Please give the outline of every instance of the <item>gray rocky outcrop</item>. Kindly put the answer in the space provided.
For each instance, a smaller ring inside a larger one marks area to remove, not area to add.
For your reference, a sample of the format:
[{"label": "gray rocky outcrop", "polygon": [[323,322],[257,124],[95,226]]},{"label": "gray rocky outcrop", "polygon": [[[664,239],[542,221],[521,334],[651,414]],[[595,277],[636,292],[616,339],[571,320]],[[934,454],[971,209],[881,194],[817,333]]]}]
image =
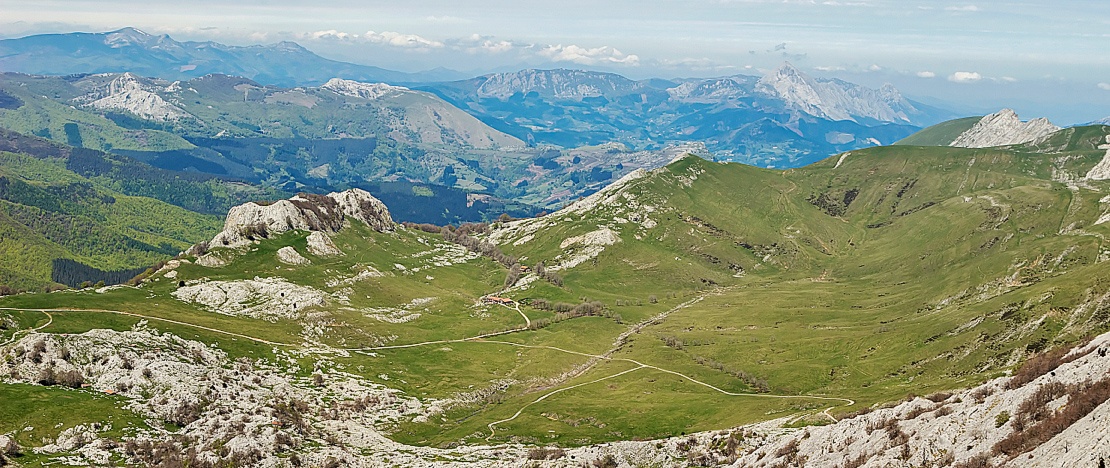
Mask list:
[{"label": "gray rocky outcrop", "polygon": [[1052,134],[1062,129],[1043,118],[1038,118],[1023,123],[1013,109],[1003,109],[996,113],[985,116],[971,128],[956,138],[950,145],[954,147],[975,148],[982,148],[1026,143]]},{"label": "gray rocky outcrop", "polygon": [[327,195],[299,194],[289,199],[270,203],[249,202],[232,208],[228,213],[223,230],[214,237],[210,244],[214,247],[239,245],[292,230],[318,231],[328,233],[338,232],[343,226],[346,218],[357,220],[378,232],[386,232],[394,230],[394,223],[385,205],[366,191],[359,189],[352,189],[342,192],[334,192]]}]

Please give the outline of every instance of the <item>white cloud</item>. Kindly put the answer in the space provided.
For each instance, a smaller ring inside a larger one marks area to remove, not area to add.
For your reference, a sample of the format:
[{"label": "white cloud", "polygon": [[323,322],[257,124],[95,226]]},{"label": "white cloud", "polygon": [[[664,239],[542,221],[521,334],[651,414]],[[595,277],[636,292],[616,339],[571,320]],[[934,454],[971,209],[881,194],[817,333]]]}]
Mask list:
[{"label": "white cloud", "polygon": [[510,41],[497,39],[491,36],[484,36],[477,34],[473,34],[464,38],[446,41],[452,48],[470,53],[477,53],[482,52],[499,54],[510,51],[517,48],[526,48],[527,45],[518,44]]},{"label": "white cloud", "polygon": [[962,6],[951,6],[945,7],[945,11],[962,12],[977,12],[981,10],[975,5],[964,5]]},{"label": "white cloud", "polygon": [[1001,81],[1011,83],[1019,81],[1015,78],[1007,76],[1004,76],[998,79]]},{"label": "white cloud", "polygon": [[922,78],[935,78],[937,74],[931,71],[921,71],[916,73],[916,76]]},{"label": "white cloud", "polygon": [[561,45],[549,45],[540,50],[539,54],[554,61],[562,61],[588,65],[593,65],[601,63],[608,64],[619,64],[635,66],[639,64],[639,56],[632,54],[625,54],[611,46],[604,46],[593,48],[585,48],[574,44],[565,46]]},{"label": "white cloud", "polygon": [[842,66],[815,66],[814,70],[825,72],[846,71],[846,68]]},{"label": "white cloud", "polygon": [[312,32],[305,35],[307,39],[322,40],[330,40],[347,41],[357,39],[359,35],[338,31],[333,29],[331,30],[324,30]]},{"label": "white cloud", "polygon": [[957,71],[948,77],[948,80],[953,82],[960,83],[970,83],[979,81],[983,78],[982,75],[976,72]]},{"label": "white cloud", "polygon": [[868,71],[875,72],[882,71],[880,70],[884,69],[876,64],[873,64],[868,67]]},{"label": "white cloud", "polygon": [[445,45],[441,42],[432,40],[413,34],[404,34],[390,31],[386,31],[379,33],[372,31],[368,31],[362,36],[366,40],[373,43],[385,44],[396,47],[411,48],[440,48]]},{"label": "white cloud", "polygon": [[417,35],[387,31],[379,33],[374,31],[368,31],[362,35],[344,32],[332,29],[312,32],[297,35],[302,39],[341,42],[353,42],[358,41],[403,48],[422,49],[440,48],[445,45],[441,42],[429,39]]},{"label": "white cloud", "polygon": [[1097,87],[1101,89],[1110,91],[1110,83],[1105,82],[1101,82],[1097,84]]}]

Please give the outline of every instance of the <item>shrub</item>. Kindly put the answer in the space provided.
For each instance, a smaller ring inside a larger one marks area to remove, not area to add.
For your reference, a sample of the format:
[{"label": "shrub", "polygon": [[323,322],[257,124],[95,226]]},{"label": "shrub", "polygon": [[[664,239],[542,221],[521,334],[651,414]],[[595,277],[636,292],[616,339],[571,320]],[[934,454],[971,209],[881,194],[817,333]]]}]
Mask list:
[{"label": "shrub", "polygon": [[[1091,348],[1085,352],[1067,355],[1074,348],[1060,347],[1031,357],[1022,364],[1006,384],[1006,389],[1015,389],[1032,381],[1039,377],[1052,371],[1063,364],[1071,362],[1093,351]],[[1076,347],[1085,345],[1090,339],[1079,342]]]},{"label": "shrub", "polygon": [[36,380],[40,384],[46,386],[51,386],[56,384],[56,376],[53,367],[45,367],[40,370]]},{"label": "shrub", "polygon": [[603,457],[597,460],[593,461],[593,466],[596,468],[616,468],[619,466],[617,461],[613,455],[608,454]]},{"label": "shrub", "polygon": [[995,427],[1000,428],[1010,420],[1010,413],[1007,411],[1003,411],[996,415],[995,422]]},{"label": "shrub", "polygon": [[80,388],[84,382],[83,376],[76,370],[69,370],[57,374],[55,378],[57,383],[61,385],[73,388]]},{"label": "shrub", "polygon": [[1067,392],[1068,404],[1061,409],[1033,425],[1021,431],[1016,431],[997,443],[993,448],[994,453],[1000,453],[1013,457],[1029,451],[1041,445],[1065,430],[1073,424],[1087,415],[1096,408],[1110,399],[1110,377],[1094,383],[1089,382],[1070,386]]},{"label": "shrub", "polygon": [[529,449],[528,458],[531,460],[556,460],[564,457],[565,453],[563,449],[556,447],[552,448],[540,447]]},{"label": "shrub", "polygon": [[968,459],[960,463],[956,464],[953,468],[993,468],[994,466],[989,455],[985,454],[979,454]]}]

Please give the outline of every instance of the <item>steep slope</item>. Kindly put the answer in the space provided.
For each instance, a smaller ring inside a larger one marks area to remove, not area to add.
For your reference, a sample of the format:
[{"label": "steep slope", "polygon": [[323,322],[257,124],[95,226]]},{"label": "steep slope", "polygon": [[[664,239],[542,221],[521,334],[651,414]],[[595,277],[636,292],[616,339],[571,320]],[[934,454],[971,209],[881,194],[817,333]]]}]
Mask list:
[{"label": "steep slope", "polygon": [[1105,421],[1110,414],[1110,379],[1110,358],[1105,357],[1110,345],[1110,334],[1104,334],[1069,351],[1065,349],[1032,359],[1012,377],[1003,377],[957,393],[946,392],[923,397],[908,397],[906,402],[887,408],[881,408],[825,426],[794,431],[736,460],[735,466],[788,466],[831,465],[850,459],[858,466],[886,466],[905,463],[915,466],[946,465],[956,462],[978,466],[1099,466],[1107,459]]},{"label": "steep slope", "polygon": [[442,73],[412,74],[325,59],[292,42],[241,47],[211,42],[179,42],[166,35],[155,36],[133,28],[124,28],[116,31],[97,33],[48,34],[0,41],[0,70],[30,74],[65,75],[84,73],[119,73],[130,72],[143,76],[152,76],[170,80],[183,80],[215,73],[242,76],[270,85],[289,86],[319,85],[334,77],[363,81],[413,82],[442,78]]},{"label": "steep slope", "polygon": [[967,118],[956,119],[940,123],[930,126],[894,143],[896,145],[921,146],[950,146],[952,142],[976,125],[983,117],[965,117]]}]

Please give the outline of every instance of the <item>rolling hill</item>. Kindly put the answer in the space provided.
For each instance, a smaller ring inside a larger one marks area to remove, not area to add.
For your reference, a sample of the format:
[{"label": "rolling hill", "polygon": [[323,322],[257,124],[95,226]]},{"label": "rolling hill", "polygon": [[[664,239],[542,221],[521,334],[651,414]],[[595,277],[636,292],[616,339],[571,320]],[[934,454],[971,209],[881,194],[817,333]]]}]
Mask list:
[{"label": "rolling hill", "polygon": [[[1034,355],[1110,330],[1107,234],[1110,127],[1092,126],[1059,131],[1034,143],[993,148],[887,146],[855,150],[800,168],[781,171],[683,156],[659,169],[633,171],[607,187],[544,217],[447,228],[389,225],[383,217],[362,221],[378,205],[361,193],[308,196],[242,208],[258,217],[236,215],[202,255],[173,263],[139,287],[61,295],[21,295],[0,300],[7,322],[19,325],[11,346],[34,350],[36,339],[45,341],[38,364],[26,352],[0,367],[15,382],[27,382],[50,362],[60,373],[79,368],[94,392],[116,387],[131,403],[127,411],[176,424],[173,438],[135,425],[139,440],[173,445],[174,451],[222,460],[280,461],[295,455],[305,463],[413,464],[446,462],[492,466],[553,457],[565,464],[603,460],[603,454],[662,464],[687,463],[698,446],[730,458],[775,456],[765,463],[790,455],[783,428],[830,423],[915,395],[938,395],[1000,378]],[[180,341],[124,355],[132,369],[90,358],[137,341],[177,335]],[[990,452],[989,443],[959,450],[959,462],[980,454],[1001,463],[1027,452]],[[137,461],[155,455],[154,445],[113,452]],[[958,412],[985,409],[969,389]],[[210,379],[167,386],[204,367]],[[899,435],[879,425],[847,431]],[[62,347],[75,350],[71,362],[55,358]],[[854,420],[876,422],[899,408]],[[1016,399],[983,399],[1016,408]],[[813,432],[829,442],[837,431]],[[1096,368],[1092,357],[1076,364]],[[32,434],[15,433],[23,444]]]}]

